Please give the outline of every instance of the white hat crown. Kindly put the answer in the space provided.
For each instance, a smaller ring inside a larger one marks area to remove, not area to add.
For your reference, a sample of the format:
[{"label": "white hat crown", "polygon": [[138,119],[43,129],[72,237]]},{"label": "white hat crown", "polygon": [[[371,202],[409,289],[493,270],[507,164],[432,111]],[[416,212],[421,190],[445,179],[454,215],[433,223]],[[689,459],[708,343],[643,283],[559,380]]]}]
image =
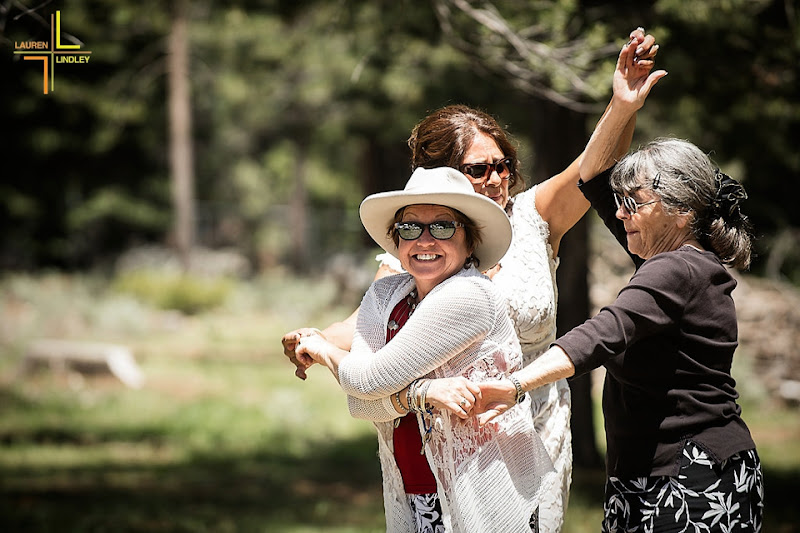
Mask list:
[{"label": "white hat crown", "polygon": [[474,252],[483,269],[490,268],[500,261],[510,245],[512,234],[510,222],[504,210],[492,200],[475,192],[471,183],[462,172],[450,167],[441,167],[432,169],[416,168],[403,190],[373,194],[364,199],[359,210],[363,225],[374,241],[389,253],[397,257],[398,253],[396,245],[388,232],[396,213],[400,208],[416,204],[441,205],[459,211],[472,220],[480,230],[482,238]]}]

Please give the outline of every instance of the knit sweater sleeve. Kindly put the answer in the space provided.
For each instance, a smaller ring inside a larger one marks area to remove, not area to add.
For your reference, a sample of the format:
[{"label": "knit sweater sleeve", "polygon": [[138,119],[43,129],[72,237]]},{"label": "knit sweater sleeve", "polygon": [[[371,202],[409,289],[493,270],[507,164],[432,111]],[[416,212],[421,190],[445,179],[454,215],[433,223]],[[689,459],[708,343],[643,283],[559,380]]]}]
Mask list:
[{"label": "knit sweater sleeve", "polygon": [[[379,303],[381,299],[374,283],[367,292],[362,300],[359,311],[359,318],[351,347],[351,352],[364,353],[373,353],[382,346],[385,340],[385,328],[376,317],[380,317],[382,313]],[[392,403],[391,395],[373,399],[365,399],[347,394],[348,406],[351,415],[355,418],[369,420],[375,422],[388,422],[404,415],[397,412]]]},{"label": "knit sweater sleeve", "polygon": [[[342,388],[348,395],[365,399],[375,399],[384,398],[405,387],[415,379],[426,375],[473,344],[484,339],[493,326],[494,316],[493,300],[489,292],[491,282],[479,276],[457,276],[446,280],[433,289],[418,306],[404,326],[390,342],[374,352],[362,345],[354,345],[350,354],[341,361],[339,368],[339,377]],[[381,329],[386,328],[381,316],[359,316],[360,328],[371,329],[377,321]],[[360,313],[373,311],[369,309],[361,309]]]},{"label": "knit sweater sleeve", "polygon": [[687,264],[676,253],[666,252],[655,256],[644,263],[620,292],[613,304],[605,307],[595,316],[553,342],[563,349],[576,367],[577,376],[604,364],[609,358],[624,353],[627,348],[641,339],[658,334],[679,322],[696,283]]}]

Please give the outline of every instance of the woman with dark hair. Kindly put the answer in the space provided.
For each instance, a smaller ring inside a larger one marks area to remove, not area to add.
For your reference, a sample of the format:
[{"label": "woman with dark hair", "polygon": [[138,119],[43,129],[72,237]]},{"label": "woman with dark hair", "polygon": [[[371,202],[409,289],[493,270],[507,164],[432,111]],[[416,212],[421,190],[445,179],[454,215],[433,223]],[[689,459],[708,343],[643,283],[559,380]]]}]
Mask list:
[{"label": "woman with dark hair", "polygon": [[[739,182],[722,173],[700,149],[687,141],[660,138],[631,154],[600,176],[594,177],[608,166],[607,148],[614,138],[608,134],[626,122],[643,103],[643,98],[621,99],[599,123],[581,162],[582,191],[636,264],[637,271],[615,300],[591,319],[556,340],[540,358],[504,380],[482,385],[482,400],[475,410],[483,424],[515,402],[526,391],[603,366],[606,370],[603,399],[607,448],[607,478],[602,531],[760,531],[762,522],[763,476],[756,448],[742,416],[731,368],[737,341],[737,316],[731,293],[737,284],[725,266],[745,268],[750,264],[752,238],[748,218],[741,212],[741,202],[748,197]],[[622,61],[615,76],[615,91],[628,91],[623,71],[632,64]]]},{"label": "woman with dark hair", "polygon": [[[529,364],[542,354],[555,338],[557,293],[556,274],[561,237],[588,211],[589,204],[576,185],[579,178],[579,157],[564,171],[527,190],[514,143],[494,118],[483,112],[464,105],[450,105],[431,113],[415,126],[408,141],[412,154],[412,168],[433,168],[446,166],[458,169],[468,178],[476,192],[491,199],[507,212],[515,234],[508,251],[497,265],[481,265],[503,295],[522,348],[524,364]],[[539,529],[548,533],[561,531],[571,482],[572,464],[570,389],[563,379],[530,393],[532,419],[558,475],[550,479],[541,499],[538,513]],[[652,38],[640,28],[631,33],[622,51],[634,61],[626,75],[632,84],[647,77],[653,66],[653,58],[658,47]],[[402,470],[409,488],[419,494],[436,495],[435,479],[423,459]],[[358,313],[357,309],[350,317],[323,330],[324,336],[342,349],[349,349]],[[614,131],[610,157],[620,157],[628,151],[636,119],[632,117]],[[304,380],[306,367],[297,361],[294,350],[300,337],[318,331],[311,328],[302,328],[286,334],[282,340],[285,354],[297,367],[296,374]],[[421,440],[414,417],[405,417],[395,430],[398,439],[407,439],[419,448]],[[401,272],[403,267],[388,254],[382,254],[378,277]]]}]

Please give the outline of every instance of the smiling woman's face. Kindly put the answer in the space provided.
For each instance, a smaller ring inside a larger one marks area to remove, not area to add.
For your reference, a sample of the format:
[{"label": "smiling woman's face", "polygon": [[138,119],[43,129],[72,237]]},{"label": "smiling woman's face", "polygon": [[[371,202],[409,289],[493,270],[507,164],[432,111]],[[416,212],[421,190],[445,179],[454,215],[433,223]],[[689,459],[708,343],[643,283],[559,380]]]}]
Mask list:
[{"label": "smiling woman's face", "polygon": [[[457,227],[454,235],[450,239],[440,240],[432,237],[428,228],[423,231],[419,238],[407,241],[402,239],[398,240],[398,255],[403,268],[413,276],[416,282],[419,298],[423,298],[434,287],[463,268],[472,251],[467,249],[465,227]],[[449,208],[438,205],[419,204],[405,207],[401,222],[415,222],[426,224],[438,221],[456,221],[455,213]]]}]

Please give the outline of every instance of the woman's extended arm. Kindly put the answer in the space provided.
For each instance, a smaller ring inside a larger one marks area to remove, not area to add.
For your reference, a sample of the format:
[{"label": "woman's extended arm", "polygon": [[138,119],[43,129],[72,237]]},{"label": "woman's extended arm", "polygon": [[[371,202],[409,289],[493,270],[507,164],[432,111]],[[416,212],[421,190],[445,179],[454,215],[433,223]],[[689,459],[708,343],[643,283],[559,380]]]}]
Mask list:
[{"label": "woman's extended arm", "polygon": [[[301,337],[317,334],[321,335],[335,346],[345,351],[350,351],[353,336],[356,326],[359,308],[356,308],[354,312],[343,321],[333,323],[321,331],[315,328],[299,328],[285,334],[282,338],[283,351],[285,356],[296,366],[295,375],[304,381],[307,377],[306,372],[307,366],[299,361],[296,355],[295,350]],[[381,264],[375,276],[375,280],[398,273],[385,264]],[[314,363],[310,361],[309,366]]]},{"label": "woman's extended arm", "polygon": [[[558,253],[560,242],[565,233],[576,224],[589,208],[589,204],[580,192],[576,185],[580,177],[580,167],[584,154],[581,154],[563,171],[539,184],[536,195],[536,209],[549,226],[550,232],[549,241],[555,255]],[[645,35],[643,30],[640,28],[631,32],[629,42],[625,45],[636,53],[636,64],[641,68],[652,69],[653,59],[658,49],[653,35]],[[629,149],[635,127],[635,113],[620,127],[616,127],[609,137],[608,145],[617,159],[622,157]],[[612,108],[613,98],[598,124],[600,124]]]},{"label": "woman's extended arm", "polygon": [[[525,367],[512,375],[519,380],[522,391],[526,392],[561,379],[568,378],[575,374],[575,366],[565,352],[558,346],[553,346]],[[484,382],[479,384],[481,392],[481,398],[475,407],[475,411],[478,415],[479,424],[484,425],[507,410],[514,405],[517,392],[516,386],[509,378],[496,381]]]},{"label": "woman's extended arm", "polygon": [[[578,374],[583,374],[606,363],[612,357],[625,351],[627,347],[647,337],[659,335],[674,324],[676,318],[685,307],[688,295],[693,294],[693,289],[682,290],[693,285],[693,272],[683,259],[673,254],[659,254],[646,262],[621,291],[613,303],[604,307],[597,315],[558,338],[550,348],[524,368],[512,374],[519,381],[522,391],[526,392],[549,383]],[[513,405],[517,392],[512,380],[504,379],[495,382],[481,383],[482,399],[475,408],[480,423],[484,424]]]}]

